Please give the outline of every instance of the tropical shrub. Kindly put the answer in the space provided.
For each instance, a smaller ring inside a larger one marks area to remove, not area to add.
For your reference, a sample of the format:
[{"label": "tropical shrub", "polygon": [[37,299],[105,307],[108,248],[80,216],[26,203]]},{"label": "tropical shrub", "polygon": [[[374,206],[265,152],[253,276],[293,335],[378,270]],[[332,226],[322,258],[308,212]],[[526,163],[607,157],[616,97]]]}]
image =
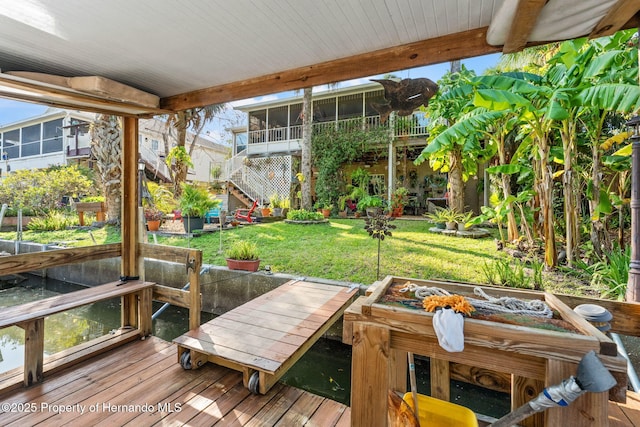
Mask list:
[{"label": "tropical shrub", "polygon": [[287,219],[291,220],[302,221],[316,221],[323,220],[324,216],[319,212],[310,211],[302,209],[298,210],[292,210],[288,211],[287,215]]},{"label": "tropical shrub", "polygon": [[67,229],[78,224],[78,220],[77,216],[67,215],[63,212],[57,211],[52,211],[44,216],[32,218],[26,228],[32,231],[58,231]]}]

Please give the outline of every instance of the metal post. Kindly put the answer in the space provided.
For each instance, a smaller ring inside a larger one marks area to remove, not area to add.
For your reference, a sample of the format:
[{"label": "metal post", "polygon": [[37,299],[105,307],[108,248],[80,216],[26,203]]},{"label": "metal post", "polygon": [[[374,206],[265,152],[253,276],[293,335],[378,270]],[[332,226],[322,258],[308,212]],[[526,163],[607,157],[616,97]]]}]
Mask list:
[{"label": "metal post", "polygon": [[632,177],[630,206],[631,208],[631,234],[630,238],[631,244],[631,251],[630,264],[626,294],[626,301],[635,302],[640,301],[640,255],[639,251],[640,245],[640,136],[639,132],[640,122],[640,116],[635,116],[627,122],[627,126],[634,128],[632,137],[631,135],[632,149],[632,164],[631,173]]}]

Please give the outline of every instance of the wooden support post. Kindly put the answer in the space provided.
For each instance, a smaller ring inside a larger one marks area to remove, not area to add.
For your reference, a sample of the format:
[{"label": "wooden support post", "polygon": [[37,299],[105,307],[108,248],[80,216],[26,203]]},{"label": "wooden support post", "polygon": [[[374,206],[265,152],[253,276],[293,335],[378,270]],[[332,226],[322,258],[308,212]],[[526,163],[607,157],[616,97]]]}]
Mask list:
[{"label": "wooden support post", "polygon": [[152,302],[153,288],[148,288],[143,290],[139,294],[139,312],[138,327],[142,336],[147,336],[152,334]]},{"label": "wooden support post", "polygon": [[201,306],[200,275],[200,271],[202,264],[202,251],[192,250],[188,256],[189,280],[190,285],[189,289],[190,293],[189,322],[189,330],[197,329],[200,325],[201,319]]},{"label": "wooden support post", "polygon": [[[138,149],[137,139],[138,135],[138,119],[134,117],[123,117],[122,165],[122,216],[121,220],[122,234],[122,242],[121,271],[123,276],[134,277],[139,275],[137,243],[138,243],[138,181],[137,177]],[[122,296],[122,326],[138,327],[138,320],[137,299],[136,295]]]},{"label": "wooden support post", "polygon": [[[527,378],[520,376],[512,375],[511,382],[511,409],[512,411],[527,403],[538,396],[544,390],[544,381]],[[524,427],[540,427],[544,426],[544,413],[540,412],[529,417],[518,424]]]},{"label": "wooden support post", "polygon": [[[604,427],[608,426],[608,392],[598,393],[593,393],[587,392],[565,407],[557,407],[551,408],[545,411],[545,426],[556,426],[567,425],[567,420],[571,420],[571,427],[587,427],[600,426]],[[577,364],[553,359],[548,359],[547,364],[546,387],[558,384],[571,376],[575,376],[577,371]]]},{"label": "wooden support post", "polygon": [[450,365],[448,360],[437,359],[432,357],[430,361],[431,396],[448,402],[450,399]]},{"label": "wooden support post", "polygon": [[354,332],[352,354],[351,427],[374,427],[387,425],[387,399],[390,371],[389,363],[390,347],[390,336],[389,329],[361,322],[356,322],[353,327]]},{"label": "wooden support post", "polygon": [[24,385],[29,386],[37,382],[42,381],[43,375],[44,341],[44,318],[38,318],[20,325],[25,330],[24,377]]}]

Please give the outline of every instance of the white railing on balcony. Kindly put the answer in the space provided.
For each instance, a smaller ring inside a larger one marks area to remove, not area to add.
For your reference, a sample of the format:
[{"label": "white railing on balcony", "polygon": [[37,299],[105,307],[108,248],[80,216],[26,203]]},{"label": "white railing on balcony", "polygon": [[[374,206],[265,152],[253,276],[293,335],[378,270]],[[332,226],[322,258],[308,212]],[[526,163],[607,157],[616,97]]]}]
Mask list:
[{"label": "white railing on balcony", "polygon": [[[324,122],[314,123],[313,126],[314,131],[327,128],[331,129],[348,131],[360,128],[361,130],[373,129],[381,126],[388,127],[390,122],[393,121],[394,135],[396,137],[404,136],[413,137],[427,136],[427,126],[414,116],[396,117],[392,120],[381,125],[380,115],[362,117],[361,120],[350,118]],[[302,139],[302,125],[294,125],[294,126],[252,131],[248,131],[248,140],[249,144],[263,144],[273,142],[277,142]]]}]

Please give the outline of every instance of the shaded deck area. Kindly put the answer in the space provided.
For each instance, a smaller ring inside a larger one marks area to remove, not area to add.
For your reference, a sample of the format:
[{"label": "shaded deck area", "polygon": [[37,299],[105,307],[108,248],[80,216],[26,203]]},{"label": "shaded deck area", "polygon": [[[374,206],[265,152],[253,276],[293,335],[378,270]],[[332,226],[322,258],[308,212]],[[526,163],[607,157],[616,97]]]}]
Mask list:
[{"label": "shaded deck area", "polygon": [[[0,423],[4,426],[51,425],[149,426],[157,425],[264,426],[311,426],[326,427],[350,425],[351,411],[347,406],[293,387],[277,384],[265,395],[252,394],[243,386],[241,373],[209,363],[197,370],[184,371],[177,362],[175,345],[154,337],[143,340],[137,340],[45,378],[44,382],[23,389],[0,392],[0,403],[9,404],[10,410],[0,406]],[[609,427],[640,426],[640,396],[629,391],[626,404],[609,403]]]},{"label": "shaded deck area", "polygon": [[153,336],[144,340],[138,340],[83,362],[73,367],[46,377],[44,382],[24,389],[0,393],[0,402],[9,406],[0,408],[0,423],[4,426],[47,425],[141,426],[162,425],[257,426],[348,426],[350,422],[350,409],[342,404],[298,389],[277,384],[265,395],[253,395],[243,386],[241,373],[209,363],[197,370],[184,371],[176,361],[176,346]]}]

